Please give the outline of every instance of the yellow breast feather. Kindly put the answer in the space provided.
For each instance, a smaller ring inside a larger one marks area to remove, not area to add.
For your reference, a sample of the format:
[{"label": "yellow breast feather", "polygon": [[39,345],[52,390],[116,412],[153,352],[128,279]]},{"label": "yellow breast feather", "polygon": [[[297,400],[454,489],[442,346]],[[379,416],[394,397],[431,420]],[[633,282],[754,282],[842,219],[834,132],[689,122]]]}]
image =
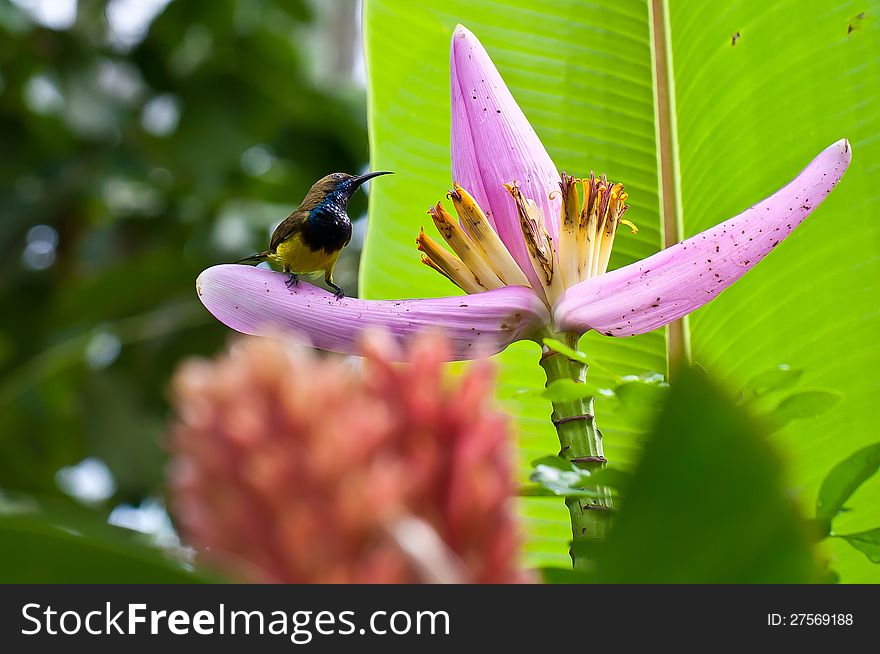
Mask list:
[{"label": "yellow breast feather", "polygon": [[297,274],[306,274],[326,271],[332,269],[340,253],[339,251],[329,253],[322,249],[316,251],[309,248],[305,243],[300,233],[296,233],[286,240],[279,243],[274,254],[270,255],[271,260]]}]

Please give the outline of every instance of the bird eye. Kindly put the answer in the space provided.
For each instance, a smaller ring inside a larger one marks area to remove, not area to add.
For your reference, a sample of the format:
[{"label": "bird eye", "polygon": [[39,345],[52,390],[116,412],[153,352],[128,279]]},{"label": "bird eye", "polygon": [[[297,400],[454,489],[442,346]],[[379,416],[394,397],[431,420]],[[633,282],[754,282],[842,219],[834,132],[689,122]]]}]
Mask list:
[{"label": "bird eye", "polygon": [[334,173],[331,177],[335,180],[339,180],[343,178],[343,175],[340,173]]}]

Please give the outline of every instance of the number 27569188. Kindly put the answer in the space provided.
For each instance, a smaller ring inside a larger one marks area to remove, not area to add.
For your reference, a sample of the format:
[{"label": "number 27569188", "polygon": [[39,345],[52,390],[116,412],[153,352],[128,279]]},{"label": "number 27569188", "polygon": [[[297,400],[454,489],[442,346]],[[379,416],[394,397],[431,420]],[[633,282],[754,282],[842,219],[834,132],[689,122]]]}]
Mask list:
[{"label": "number 27569188", "polygon": [[849,613],[791,613],[787,614],[773,613],[767,614],[767,622],[768,626],[852,626],[854,622],[853,614]]}]

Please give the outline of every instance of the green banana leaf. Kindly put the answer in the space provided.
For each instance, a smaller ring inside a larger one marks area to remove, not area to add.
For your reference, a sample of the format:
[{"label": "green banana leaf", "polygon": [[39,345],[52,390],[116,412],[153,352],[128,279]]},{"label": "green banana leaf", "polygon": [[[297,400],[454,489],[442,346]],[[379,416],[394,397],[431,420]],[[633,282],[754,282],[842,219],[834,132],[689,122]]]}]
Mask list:
[{"label": "green banana leaf", "polygon": [[[880,95],[880,2],[797,3],[618,0],[476,2],[472,0],[414,3],[403,0],[367,0],[364,14],[372,167],[398,172],[372,189],[368,233],[361,273],[361,294],[372,299],[456,295],[459,290],[421,263],[413,241],[421,225],[433,229],[424,211],[450,187],[448,50],[454,24],[462,22],[480,38],[560,169],[581,176],[594,170],[626,185],[639,235],[617,238],[611,269],[658,251],[664,242],[662,189],[666,189],[668,238],[687,237],[732,216],[782,186],[828,144],[847,136],[853,147],[854,161],[843,181],[822,207],[762,264],[684,324],[693,360],[734,393],[766,369],[783,363],[804,371],[800,387],[830,389],[844,398],[820,416],[788,424],[771,438],[788,464],[788,483],[806,510],[814,504],[820,482],[837,460],[877,438],[871,403],[880,389],[880,351],[869,339],[880,332],[880,225],[876,219],[880,189],[872,179],[880,170],[880,122],[877,102]],[[501,369],[499,399],[516,420],[522,477],[526,479],[531,461],[558,450],[548,402],[536,391],[545,384],[534,343],[518,343],[497,357]],[[590,379],[597,388],[614,387],[614,376],[667,371],[666,329],[626,340],[588,334],[580,345],[594,363]],[[528,530],[527,563],[537,566],[565,566],[570,535],[567,512],[558,499],[531,497],[520,502]],[[610,461],[626,466],[638,451],[638,431],[613,402],[598,402],[597,411]],[[872,479],[860,489],[834,527],[848,533],[874,528],[880,496],[880,479]],[[834,538],[825,554],[844,582],[880,581],[880,570],[843,542]],[[657,102],[658,79],[668,78],[669,102]],[[670,166],[659,166],[658,143],[670,144]],[[666,75],[655,74],[655,61],[666,62]],[[658,108],[669,109],[669,121],[658,118]]]},{"label": "green banana leaf", "polygon": [[815,583],[825,578],[813,555],[811,526],[800,517],[782,485],[780,461],[762,435],[762,427],[726,397],[705,374],[681,366],[660,417],[644,445],[644,453],[625,489],[625,505],[608,540],[595,548],[596,581],[609,583]]},{"label": "green banana leaf", "polygon": [[7,496],[0,494],[0,583],[216,583],[222,579],[212,573],[176,559],[155,545],[143,534],[107,524],[106,515],[68,502],[47,498],[40,499],[24,496]]}]

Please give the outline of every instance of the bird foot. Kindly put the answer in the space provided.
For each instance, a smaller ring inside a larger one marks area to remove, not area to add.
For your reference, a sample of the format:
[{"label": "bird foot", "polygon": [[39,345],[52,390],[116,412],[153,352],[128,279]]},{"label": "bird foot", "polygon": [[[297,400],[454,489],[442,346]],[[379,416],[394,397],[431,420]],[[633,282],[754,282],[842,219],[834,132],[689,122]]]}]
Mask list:
[{"label": "bird foot", "polygon": [[289,290],[293,287],[298,285],[299,278],[298,278],[297,274],[293,273],[288,273],[287,281],[286,279],[285,284]]},{"label": "bird foot", "polygon": [[337,301],[344,297],[344,291],[342,288],[331,282],[327,282],[329,286],[334,289],[334,295]]}]

